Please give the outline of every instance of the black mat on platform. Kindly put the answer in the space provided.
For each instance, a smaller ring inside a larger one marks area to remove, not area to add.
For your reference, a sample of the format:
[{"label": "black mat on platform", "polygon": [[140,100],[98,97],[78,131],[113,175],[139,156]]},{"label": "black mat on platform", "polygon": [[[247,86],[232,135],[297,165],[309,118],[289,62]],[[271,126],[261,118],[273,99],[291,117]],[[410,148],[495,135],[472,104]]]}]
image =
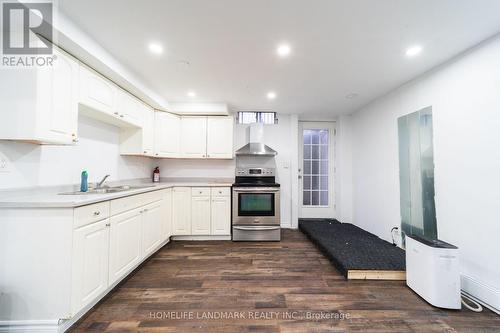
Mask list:
[{"label": "black mat on platform", "polygon": [[341,223],[336,220],[330,219],[299,219],[299,228],[323,253],[346,278],[348,270],[386,270],[405,271],[405,252],[401,249],[378,237],[354,225],[347,223]]}]

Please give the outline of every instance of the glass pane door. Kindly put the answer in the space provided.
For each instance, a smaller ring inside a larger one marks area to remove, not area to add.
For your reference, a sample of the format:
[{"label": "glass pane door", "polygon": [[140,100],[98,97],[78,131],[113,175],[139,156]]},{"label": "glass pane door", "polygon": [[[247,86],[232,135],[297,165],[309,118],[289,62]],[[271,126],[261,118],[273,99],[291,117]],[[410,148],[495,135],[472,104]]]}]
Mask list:
[{"label": "glass pane door", "polygon": [[329,129],[303,129],[303,187],[302,192],[303,202],[303,206],[328,206],[329,202],[329,163],[329,153],[330,133]]}]

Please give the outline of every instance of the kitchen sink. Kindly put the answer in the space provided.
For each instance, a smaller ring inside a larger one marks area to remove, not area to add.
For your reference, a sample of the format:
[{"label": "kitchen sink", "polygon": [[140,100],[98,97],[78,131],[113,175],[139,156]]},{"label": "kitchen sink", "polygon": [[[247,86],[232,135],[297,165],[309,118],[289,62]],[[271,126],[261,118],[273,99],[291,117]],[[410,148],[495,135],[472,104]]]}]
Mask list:
[{"label": "kitchen sink", "polygon": [[86,192],[76,191],[70,192],[60,193],[60,195],[79,195],[98,194],[102,194],[115,193],[127,191],[152,187],[154,186],[148,185],[134,185],[136,186],[128,185],[124,185],[122,186],[118,186],[108,187],[108,186],[100,188],[91,188]]}]

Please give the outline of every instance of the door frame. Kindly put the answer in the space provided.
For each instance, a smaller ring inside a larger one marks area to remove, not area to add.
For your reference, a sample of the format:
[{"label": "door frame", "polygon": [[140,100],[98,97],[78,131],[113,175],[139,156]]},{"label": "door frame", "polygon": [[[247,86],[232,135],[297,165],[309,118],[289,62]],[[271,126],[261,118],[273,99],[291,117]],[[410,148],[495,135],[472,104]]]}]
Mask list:
[{"label": "door frame", "polygon": [[[335,159],[336,121],[299,121],[298,124],[297,142],[298,156],[298,172],[297,174],[298,182],[297,186],[298,190],[298,218],[336,218],[337,214],[336,209],[335,180],[335,167],[336,161]],[[303,138],[303,129],[320,129],[322,128],[326,128],[330,130],[329,141],[329,164],[328,166],[329,170],[328,175],[329,179],[328,200],[328,206],[322,206],[311,208],[304,208],[303,203]]]}]

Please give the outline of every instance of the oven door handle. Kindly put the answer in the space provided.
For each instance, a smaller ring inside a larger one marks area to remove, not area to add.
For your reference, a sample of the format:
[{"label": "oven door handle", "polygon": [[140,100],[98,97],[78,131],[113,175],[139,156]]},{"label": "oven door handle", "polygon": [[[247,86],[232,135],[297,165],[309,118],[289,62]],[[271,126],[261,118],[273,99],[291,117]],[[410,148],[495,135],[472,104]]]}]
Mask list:
[{"label": "oven door handle", "polygon": [[252,192],[250,193],[259,192],[279,192],[279,189],[269,188],[264,188],[266,189],[261,188],[243,189],[239,189],[233,188],[233,191],[236,192]]},{"label": "oven door handle", "polygon": [[247,226],[249,227],[241,226],[233,226],[234,229],[248,231],[256,231],[271,230],[275,230],[280,229],[280,226]]}]

